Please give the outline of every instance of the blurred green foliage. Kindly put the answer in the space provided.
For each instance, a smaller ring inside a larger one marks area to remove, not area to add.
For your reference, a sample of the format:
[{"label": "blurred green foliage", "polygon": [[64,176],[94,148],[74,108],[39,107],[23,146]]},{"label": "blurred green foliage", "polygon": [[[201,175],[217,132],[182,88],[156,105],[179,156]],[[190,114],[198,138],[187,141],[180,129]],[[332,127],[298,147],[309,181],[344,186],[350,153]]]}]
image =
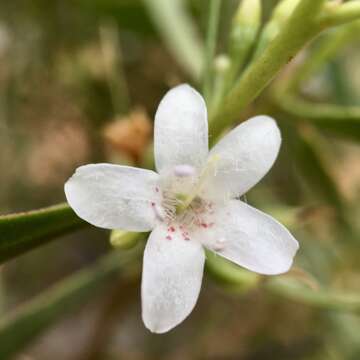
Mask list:
[{"label": "blurred green foliage", "polygon": [[[71,1],[16,0],[0,3],[0,167],[0,261],[16,258],[1,268],[0,313],[0,359],[19,354],[16,358],[57,359],[174,359],[178,358],[227,359],[357,359],[360,353],[359,282],[360,148],[360,82],[358,21],[346,22],[359,18],[359,1],[348,1],[343,4],[318,0],[261,1],[261,8],[247,7],[251,2],[228,1],[82,0]],[[274,170],[247,196],[248,201],[265,210],[286,224],[299,240],[301,246],[294,269],[285,276],[269,278],[251,273],[209,253],[206,266],[208,277],[197,310],[184,324],[160,339],[146,332],[140,322],[138,297],[125,287],[116,295],[101,284],[133,260],[126,248],[143,241],[134,234],[112,233],[112,242],[121,254],[111,254],[87,267],[94,259],[110,250],[108,232],[100,232],[92,240],[87,232],[77,232],[71,243],[61,238],[55,243],[40,247],[55,237],[86,226],[66,205],[53,206],[44,210],[16,213],[64,202],[63,183],[78,165],[90,162],[106,161],[153,166],[151,138],[145,127],[149,126],[159,100],[167,89],[183,81],[191,81],[199,89],[204,82],[214,135],[226,132],[227,128],[256,114],[266,113],[277,119],[283,135],[283,147]],[[49,286],[69,273],[69,268],[82,266],[83,270],[57,284]],[[135,125],[131,115],[140,108],[147,115]],[[226,59],[230,67],[222,71],[216,68],[219,58]],[[93,310],[72,311],[93,300]],[[28,301],[40,288],[48,290]],[[53,264],[65,264],[54,273]],[[26,276],[25,283],[11,280]],[[126,303],[120,301],[126,294],[131,299]],[[17,256],[38,247],[34,252]]]}]

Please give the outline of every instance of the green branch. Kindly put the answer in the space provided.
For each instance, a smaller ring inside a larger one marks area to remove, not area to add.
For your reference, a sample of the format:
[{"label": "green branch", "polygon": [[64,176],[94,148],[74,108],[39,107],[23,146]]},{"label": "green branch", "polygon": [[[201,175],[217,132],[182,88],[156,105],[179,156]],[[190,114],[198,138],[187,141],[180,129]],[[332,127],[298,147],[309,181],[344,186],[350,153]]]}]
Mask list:
[{"label": "green branch", "polygon": [[[45,291],[4,318],[0,322],[0,358],[4,360],[10,358],[23,349],[49,327],[69,312],[79,308],[95,296],[99,292],[99,288],[105,285],[110,278],[122,269],[124,270],[122,274],[125,278],[125,273],[129,277],[129,270],[125,270],[137,257],[143,247],[139,246],[132,251],[120,254],[114,251],[109,255],[105,256],[92,266],[79,271]],[[124,289],[125,294],[128,289]]]},{"label": "green branch", "polygon": [[0,263],[5,261],[48,242],[57,236],[70,232],[88,225],[85,221],[81,220],[66,203],[46,208],[27,212],[0,216]]},{"label": "green branch", "polygon": [[332,4],[330,3],[325,6],[324,11],[319,20],[320,23],[323,28],[340,25],[347,23],[354,20],[360,19],[360,1],[356,0],[351,1],[341,4]]},{"label": "green branch", "polygon": [[277,35],[288,19],[291,15],[298,4],[300,0],[280,0],[276,5],[272,13],[270,18],[262,30],[258,40],[256,48],[254,53],[253,58],[257,58],[263,51],[266,47]]},{"label": "green branch", "polygon": [[250,102],[254,100],[258,95],[269,83],[275,76],[297,53],[305,44],[319,33],[320,29],[317,21],[317,17],[323,6],[324,0],[302,0],[292,14],[277,36],[267,47],[264,51],[248,68],[235,85],[216,112],[214,116],[211,120],[211,135],[214,137],[219,134],[224,127],[229,126],[231,123]]}]

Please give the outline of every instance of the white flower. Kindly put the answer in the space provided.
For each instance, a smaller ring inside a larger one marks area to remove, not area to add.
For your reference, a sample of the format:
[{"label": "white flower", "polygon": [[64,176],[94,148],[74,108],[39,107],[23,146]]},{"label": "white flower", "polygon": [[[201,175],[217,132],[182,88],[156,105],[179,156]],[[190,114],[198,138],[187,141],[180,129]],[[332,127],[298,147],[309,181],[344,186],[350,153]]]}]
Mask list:
[{"label": "white flower", "polygon": [[208,152],[208,130],[206,105],[201,95],[188,85],[180,85],[169,91],[161,101],[156,114],[154,131],[156,172],[132,167],[107,164],[92,164],[79,167],[65,185],[65,194],[70,205],[79,216],[95,226],[110,229],[122,229],[139,232],[152,230],[144,252],[142,283],[142,317],[147,328],[156,333],[166,332],[180,323],[189,315],[196,303],[201,286],[205,258],[204,247],[252,271],[263,274],[278,274],[288,271],[299,245],[286,228],[269,216],[237,199],[259,181],[269,171],[277,156],[281,141],[280,132],[274,120],[266,116],[257,116],[239,125]]}]

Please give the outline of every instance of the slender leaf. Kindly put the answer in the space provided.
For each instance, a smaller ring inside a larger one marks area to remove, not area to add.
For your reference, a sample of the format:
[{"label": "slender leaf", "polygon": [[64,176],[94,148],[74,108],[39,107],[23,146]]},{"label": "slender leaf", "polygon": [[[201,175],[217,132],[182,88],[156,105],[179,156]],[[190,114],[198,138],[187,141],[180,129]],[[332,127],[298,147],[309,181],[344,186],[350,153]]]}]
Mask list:
[{"label": "slender leaf", "polygon": [[257,37],[261,23],[262,4],[260,0],[242,0],[239,5],[237,10],[233,18],[232,25],[228,40],[229,44],[229,56],[231,60],[231,67],[227,74],[226,85],[226,90],[229,90],[240,71],[243,67],[256,41],[255,41]]},{"label": "slender leaf", "polygon": [[85,221],[81,220],[68,205],[66,203],[32,211],[0,216],[0,263],[4,262],[25,252],[33,249],[51,240],[55,237],[70,232],[88,225]]},{"label": "slender leaf", "polygon": [[208,20],[207,37],[206,42],[204,63],[203,76],[203,92],[205,99],[208,99],[210,94],[213,78],[213,64],[216,51],[216,45],[218,29],[219,19],[221,4],[221,0],[210,0]]},{"label": "slender leaf", "polygon": [[278,100],[278,105],[288,113],[296,116],[294,120],[310,122],[322,130],[325,130],[337,136],[355,141],[360,141],[360,106],[344,106],[329,104],[317,104],[304,100],[299,97],[290,95],[282,94]]},{"label": "slender leaf", "polygon": [[195,25],[186,10],[184,0],[143,0],[146,7],[153,21],[165,43],[168,48],[182,67],[195,79],[199,79],[201,75],[203,64],[204,46],[197,33]]},{"label": "slender leaf", "polygon": [[265,287],[271,292],[280,296],[299,302],[320,308],[338,310],[352,311],[359,312],[360,310],[360,294],[348,293],[338,290],[321,289],[315,290],[308,287],[300,283],[296,280],[290,278],[286,277],[274,277],[265,283]]},{"label": "slender leaf", "polygon": [[346,25],[341,28],[334,31],[330,31],[320,38],[319,43],[316,48],[311,51],[311,55],[299,65],[298,65],[287,86],[288,89],[297,89],[303,81],[307,79],[324,65],[328,61],[339,53],[339,50],[346,46],[351,42],[357,40],[358,36],[357,35],[360,28],[360,20]]}]

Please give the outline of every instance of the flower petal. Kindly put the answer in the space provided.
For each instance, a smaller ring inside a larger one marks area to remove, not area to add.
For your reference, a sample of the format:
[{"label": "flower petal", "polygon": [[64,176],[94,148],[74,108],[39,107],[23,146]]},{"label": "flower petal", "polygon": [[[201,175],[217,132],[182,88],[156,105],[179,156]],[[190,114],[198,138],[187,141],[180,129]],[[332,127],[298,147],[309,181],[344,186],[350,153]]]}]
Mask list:
[{"label": "flower petal", "polygon": [[145,250],[144,255],[142,281],[142,316],[145,326],[151,331],[157,333],[163,333],[168,331],[180,323],[187,317],[194,307],[198,298],[201,286],[205,256],[202,246],[198,241],[192,240],[184,240],[179,231],[168,233],[166,227],[160,226],[154,229],[149,238]]},{"label": "flower petal", "polygon": [[210,194],[228,197],[236,197],[242,195],[258,182],[268,171],[272,166],[278,154],[281,142],[281,137],[280,132],[274,120],[267,116],[256,116],[239,125],[228,134],[210,151],[208,161],[216,160],[216,167],[214,171],[213,176],[209,177],[207,184],[207,190]]},{"label": "flower petal", "polygon": [[212,230],[212,232],[208,231],[208,238],[204,245],[218,254],[235,263],[257,273],[270,275],[283,273],[289,270],[299,246],[298,243],[286,228],[270,216],[238,200],[230,200],[228,204],[217,212],[215,225]]},{"label": "flower petal", "polygon": [[65,185],[65,192],[67,200],[77,215],[92,224],[99,227],[111,229],[122,229],[132,231],[147,231],[153,229],[155,222],[155,214],[150,202],[157,202],[159,196],[156,191],[159,175],[152,171],[132,167],[108,164],[90,164],[78,168],[73,176],[69,179]]},{"label": "flower petal", "polygon": [[188,164],[200,168],[204,163],[208,153],[208,133],[207,112],[205,103],[201,95],[189,85],[183,84],[169,90],[160,103],[155,116],[154,145],[156,167],[159,172],[164,169],[168,169],[176,165]]}]

